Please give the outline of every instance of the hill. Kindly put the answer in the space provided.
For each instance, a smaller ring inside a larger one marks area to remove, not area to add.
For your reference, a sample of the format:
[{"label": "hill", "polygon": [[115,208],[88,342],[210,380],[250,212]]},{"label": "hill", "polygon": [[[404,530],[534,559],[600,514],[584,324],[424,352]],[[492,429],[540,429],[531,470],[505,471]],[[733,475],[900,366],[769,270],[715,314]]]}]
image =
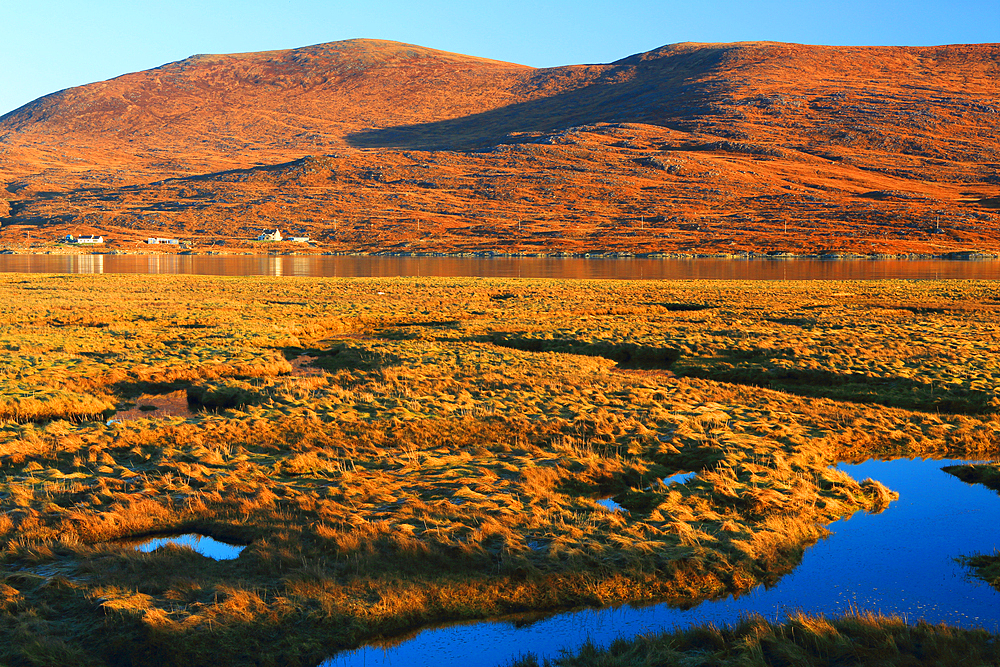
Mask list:
[{"label": "hill", "polygon": [[1000,252],[1000,90],[1000,44],[923,47],[829,47],[768,43],[670,45],[609,64],[538,69],[384,41],[352,40],[287,51],[194,57],[158,68],[48,95],[0,118],[0,182],[9,201],[0,242],[98,231],[124,246],[148,235],[174,235],[199,243],[234,242],[272,226],[309,235],[335,251],[664,252]]}]

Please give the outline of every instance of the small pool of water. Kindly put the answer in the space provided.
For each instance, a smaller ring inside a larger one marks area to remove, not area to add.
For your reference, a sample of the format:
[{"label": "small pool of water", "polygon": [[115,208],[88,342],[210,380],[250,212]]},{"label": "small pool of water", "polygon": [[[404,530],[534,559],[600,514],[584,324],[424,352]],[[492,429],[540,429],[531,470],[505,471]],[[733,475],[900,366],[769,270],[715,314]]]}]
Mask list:
[{"label": "small pool of water", "polygon": [[153,537],[141,541],[125,543],[139,551],[148,553],[168,544],[190,547],[195,551],[207,557],[217,560],[231,560],[237,558],[246,546],[233,545],[218,541],[210,537],[192,533],[175,536]]},{"label": "small pool of water", "polygon": [[609,511],[614,512],[629,513],[622,506],[611,498],[602,498],[595,500],[595,502]]},{"label": "small pool of water", "polygon": [[[697,476],[697,472],[681,472],[661,479],[653,484],[659,488],[661,486],[668,486],[672,484],[684,484]],[[595,502],[610,511],[615,511],[627,514],[629,511],[624,508],[611,497],[595,499]],[[647,490],[652,487],[647,487]]]},{"label": "small pool of water", "polygon": [[391,647],[371,646],[333,656],[322,667],[424,666],[459,663],[466,667],[500,667],[526,652],[552,658],[563,650],[576,651],[587,638],[603,646],[620,637],[628,637],[707,622],[730,624],[749,612],[780,620],[793,611],[839,615],[852,610],[897,614],[913,622],[922,619],[965,627],[982,627],[996,632],[1000,627],[1000,595],[989,586],[972,578],[954,557],[992,551],[1000,545],[1000,499],[995,492],[978,485],[967,485],[940,468],[964,462],[953,460],[900,460],[837,466],[859,481],[871,477],[900,493],[900,499],[879,515],[859,514],[831,525],[832,535],[808,549],[800,566],[769,589],[761,586],[736,599],[707,602],[685,611],[662,604],[583,610],[560,614],[536,622],[490,621],[425,630]]},{"label": "small pool of water", "polygon": [[697,476],[697,472],[681,472],[664,478],[660,481],[664,486],[668,486],[672,484],[684,484],[695,478]]},{"label": "small pool of water", "polygon": [[171,416],[177,416],[187,418],[194,416],[190,409],[187,399],[187,393],[184,389],[162,394],[144,394],[135,399],[133,407],[116,412],[108,421],[109,424],[140,419],[153,419]]}]

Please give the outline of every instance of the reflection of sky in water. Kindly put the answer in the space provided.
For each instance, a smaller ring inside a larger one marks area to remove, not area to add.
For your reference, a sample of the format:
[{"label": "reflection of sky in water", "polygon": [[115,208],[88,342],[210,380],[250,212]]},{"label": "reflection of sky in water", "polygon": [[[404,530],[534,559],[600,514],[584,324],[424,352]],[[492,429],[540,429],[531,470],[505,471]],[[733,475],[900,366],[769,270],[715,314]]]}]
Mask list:
[{"label": "reflection of sky in water", "polygon": [[153,538],[135,545],[136,550],[148,553],[168,543],[177,545],[186,546],[203,555],[216,560],[228,560],[235,559],[245,547],[227,544],[213,539],[209,537],[195,534],[184,534],[186,535]]},{"label": "reflection of sky in water", "polygon": [[788,610],[837,615],[854,609],[900,615],[911,621],[922,619],[969,627],[1000,628],[1000,595],[987,585],[971,579],[953,557],[979,552],[991,552],[999,546],[1000,498],[986,487],[967,485],[939,469],[956,461],[899,460],[838,466],[859,480],[872,476],[901,495],[882,515],[859,514],[831,525],[832,536],[807,549],[802,564],[770,590],[760,587],[739,598],[705,603],[685,612],[662,605],[571,612],[518,628],[508,622],[489,622],[428,630],[392,649],[369,647],[336,656],[324,663],[324,667],[434,665],[460,662],[466,667],[504,665],[524,651],[554,658],[561,649],[574,650],[588,637],[603,645],[621,636],[632,636],[700,622],[728,623],[751,611],[780,620]]},{"label": "reflection of sky in water", "polygon": [[697,472],[681,472],[661,479],[662,485],[667,486],[671,484],[684,484],[691,480],[697,476]]},{"label": "reflection of sky in water", "polygon": [[621,512],[625,512],[621,505],[616,502],[610,498],[603,498],[601,499],[596,499],[595,502],[599,505],[612,512],[616,511]]},{"label": "reflection of sky in water", "polygon": [[[663,478],[660,481],[664,487],[673,484],[684,484],[697,476],[697,472],[686,472],[682,473],[677,473],[668,477]],[[623,507],[612,498],[608,497],[594,500],[598,504],[610,511],[616,511],[628,513]]]}]

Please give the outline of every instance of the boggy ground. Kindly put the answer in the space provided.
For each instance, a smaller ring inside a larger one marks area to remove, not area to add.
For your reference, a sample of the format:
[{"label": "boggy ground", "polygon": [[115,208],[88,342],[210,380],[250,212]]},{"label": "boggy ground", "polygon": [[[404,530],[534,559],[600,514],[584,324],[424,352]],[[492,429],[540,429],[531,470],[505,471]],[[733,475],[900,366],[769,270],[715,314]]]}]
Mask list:
[{"label": "boggy ground", "polygon": [[[720,628],[705,626],[633,639],[621,639],[604,649],[591,645],[584,646],[579,653],[544,661],[545,667],[611,667],[641,665],[665,665],[767,667],[774,665],[794,665],[804,667],[835,665],[993,665],[1000,659],[996,636],[983,630],[966,630],[924,623],[910,624],[899,618],[854,613],[835,619],[797,614],[781,625],[758,617],[745,619],[737,624]],[[527,656],[514,663],[513,667],[538,667],[537,657]]]},{"label": "boggy ground", "polygon": [[[913,455],[992,457],[997,447],[998,295],[993,284],[968,282],[792,283],[557,281],[553,280],[232,278],[176,276],[36,276],[0,275],[2,384],[0,444],[0,661],[9,664],[314,664],[338,649],[438,621],[649,599],[688,605],[774,581],[793,568],[829,522],[857,511],[879,511],[895,496],[876,481],[857,481],[829,467],[835,461]],[[179,546],[142,554],[116,541],[143,535],[193,531],[248,546],[234,561],[217,562]],[[151,395],[186,393],[191,415],[142,411]],[[699,474],[685,485],[661,481],[686,470]],[[612,495],[625,511],[607,511],[595,499]]]}]

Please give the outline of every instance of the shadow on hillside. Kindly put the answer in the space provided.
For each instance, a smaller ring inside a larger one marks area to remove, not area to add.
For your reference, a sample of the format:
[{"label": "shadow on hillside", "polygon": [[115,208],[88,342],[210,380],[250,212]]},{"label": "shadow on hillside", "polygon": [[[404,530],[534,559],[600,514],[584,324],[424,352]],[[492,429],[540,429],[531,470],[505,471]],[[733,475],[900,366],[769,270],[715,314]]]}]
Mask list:
[{"label": "shadow on hillside", "polygon": [[[723,56],[725,49],[711,49],[676,53],[648,60],[629,58],[595,74],[588,83],[577,89],[468,116],[442,121],[368,130],[349,134],[346,138],[350,145],[360,148],[398,148],[432,150],[464,150],[488,147],[512,132],[545,132],[600,122],[626,122],[671,126],[696,116],[712,114],[718,85],[702,82],[703,75],[717,65]],[[539,92],[560,83],[560,69],[541,71],[525,85]]]}]

